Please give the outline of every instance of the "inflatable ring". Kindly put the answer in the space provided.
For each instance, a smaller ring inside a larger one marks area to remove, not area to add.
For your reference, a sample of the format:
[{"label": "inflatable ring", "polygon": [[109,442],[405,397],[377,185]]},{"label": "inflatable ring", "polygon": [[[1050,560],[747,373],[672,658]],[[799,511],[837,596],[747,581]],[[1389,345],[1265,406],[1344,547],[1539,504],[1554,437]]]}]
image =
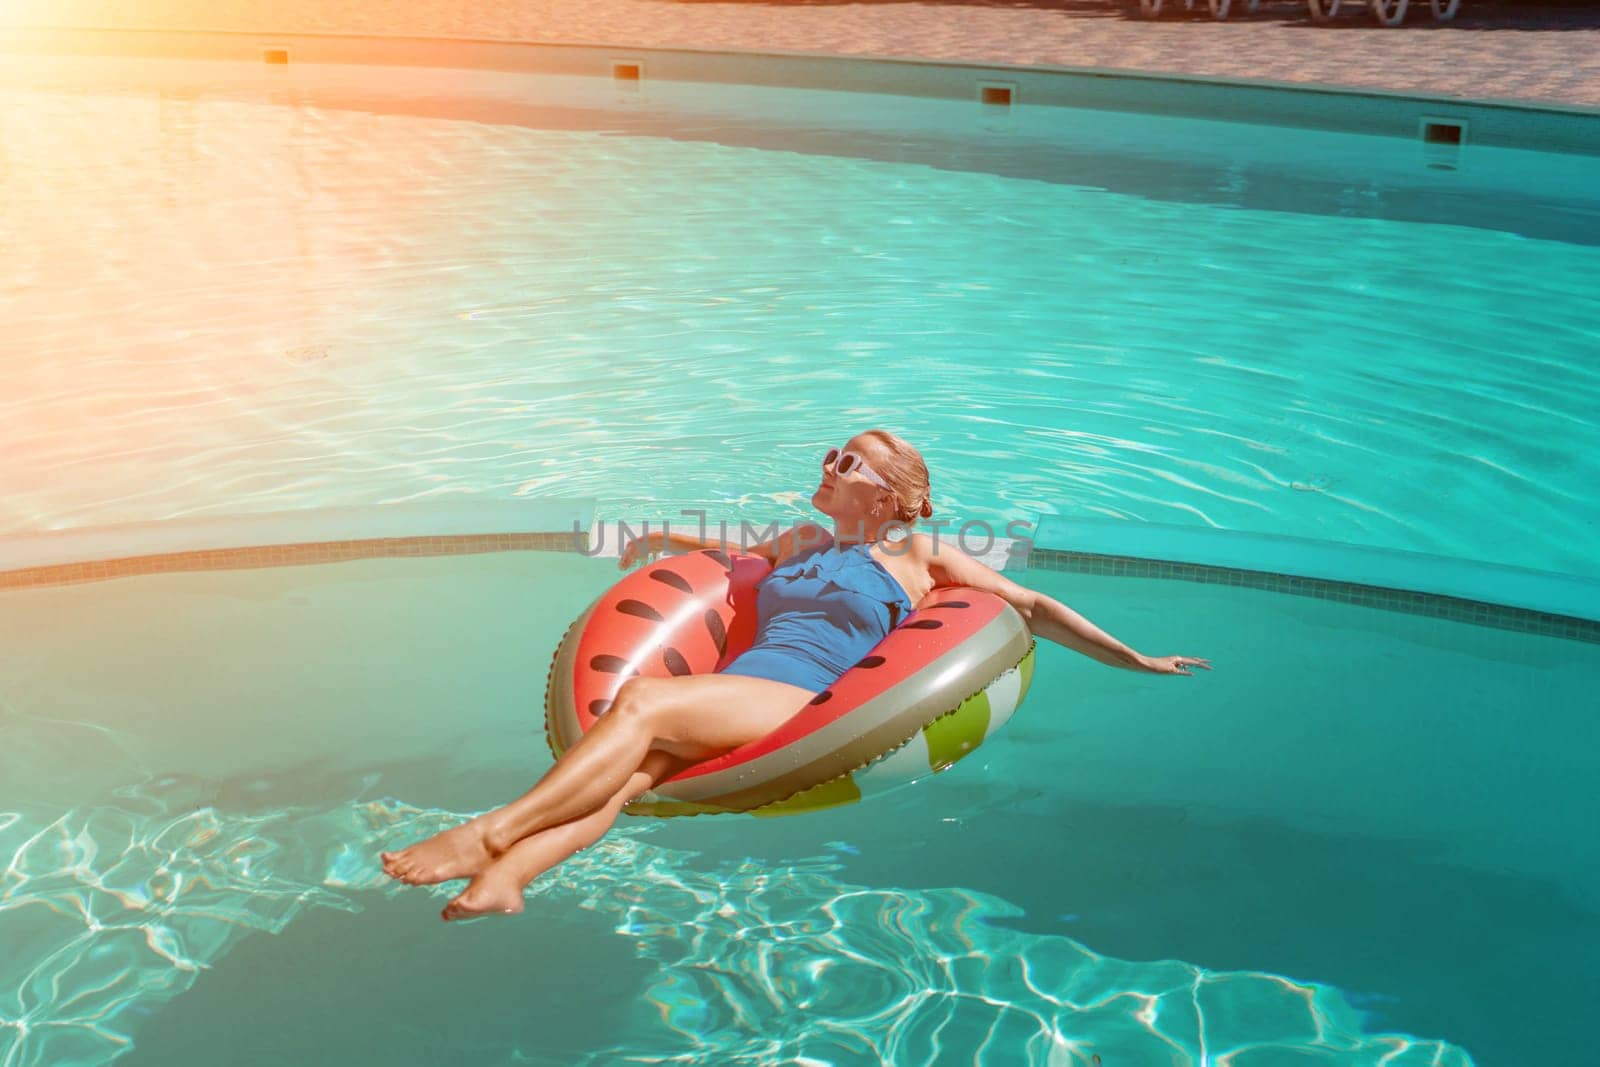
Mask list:
[{"label": "inflatable ring", "polygon": [[[945,769],[967,754],[1007,721],[1028,690],[1034,661],[1034,642],[1022,618],[999,596],[970,588],[943,588],[932,591],[863,659],[771,734],[719,756],[691,765],[624,807],[629,814],[664,816],[730,812],[781,815],[849,803]],[[553,658],[546,689],[546,736],[557,758],[605,713],[626,678],[715,672],[750,646],[757,626],[756,586],[772,568],[762,557],[703,550],[662,559],[623,578],[585,610],[568,629]]]}]

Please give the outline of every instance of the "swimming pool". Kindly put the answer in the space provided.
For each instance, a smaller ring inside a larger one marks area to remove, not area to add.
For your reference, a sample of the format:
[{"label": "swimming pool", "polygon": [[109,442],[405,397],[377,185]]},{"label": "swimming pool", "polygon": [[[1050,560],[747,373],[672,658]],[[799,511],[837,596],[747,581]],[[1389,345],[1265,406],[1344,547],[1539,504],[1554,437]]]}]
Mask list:
[{"label": "swimming pool", "polygon": [[[1300,536],[1595,576],[1596,158],[1471,145],[1453,172],[1398,139],[1103,112],[983,112],[951,101],[682,85],[634,91],[592,78],[55,58],[15,64],[5,73],[3,218],[23,275],[5,294],[0,515],[9,534],[290,509],[598,496],[601,517],[664,518],[688,507],[764,523],[803,515],[815,453],[866,423],[890,423],[925,448],[941,513],[996,523],[1094,517]],[[865,1062],[1366,1063],[1562,1062],[1588,1041],[1600,855],[1592,820],[1596,642],[1272,589],[1035,567],[1018,575],[1139,644],[1210,654],[1219,672],[1202,680],[1137,679],[1043,648],[1031,699],[1005,733],[940,779],[865,806],[798,819],[637,822],[539,884],[524,920],[441,929],[430,892],[386,886],[373,855],[512,794],[548,763],[534,717],[546,659],[565,623],[617,573],[609,561],[544,551],[142,576],[0,591],[1,875],[0,959],[0,1062],[499,1061]]]}]

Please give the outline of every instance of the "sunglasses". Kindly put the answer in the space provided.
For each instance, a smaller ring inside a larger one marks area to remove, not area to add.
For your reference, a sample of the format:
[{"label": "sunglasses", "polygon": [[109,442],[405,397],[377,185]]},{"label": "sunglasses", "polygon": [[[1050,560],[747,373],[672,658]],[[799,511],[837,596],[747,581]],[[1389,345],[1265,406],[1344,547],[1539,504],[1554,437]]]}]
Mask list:
[{"label": "sunglasses", "polygon": [[837,448],[830,448],[823,459],[822,464],[824,470],[834,464],[835,473],[841,476],[857,471],[874,484],[882,488],[891,489],[889,485],[868,463],[857,451],[842,451]]}]

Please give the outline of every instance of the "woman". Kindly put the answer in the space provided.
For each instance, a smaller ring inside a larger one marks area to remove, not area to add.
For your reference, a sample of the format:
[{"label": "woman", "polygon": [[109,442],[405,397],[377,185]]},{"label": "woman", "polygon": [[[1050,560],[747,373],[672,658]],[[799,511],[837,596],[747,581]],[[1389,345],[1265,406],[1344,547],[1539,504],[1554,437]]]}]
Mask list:
[{"label": "woman", "polygon": [[[599,839],[612,825],[625,803],[689,764],[732,750],[777,728],[866,654],[931,589],[942,586],[976,587],[1004,597],[1021,615],[1033,633],[1114,666],[1152,673],[1188,675],[1191,667],[1210,668],[1207,660],[1184,656],[1146,657],[1128,647],[1057,601],[1019,585],[963,553],[922,533],[888,543],[883,535],[932,514],[927,467],[914,447],[887,431],[870,430],[827,452],[812,504],[834,521],[834,533],[806,524],[747,550],[775,564],[758,592],[759,627],[754,644],[717,674],[627,679],[607,712],[523,797],[401,851],[381,854],[386,873],[413,885],[470,877],[471,883],[442,910],[445,920],[522,911],[524,889],[535,877]],[[669,547],[685,551],[724,545],[681,534],[631,541],[619,560],[623,568]]]}]

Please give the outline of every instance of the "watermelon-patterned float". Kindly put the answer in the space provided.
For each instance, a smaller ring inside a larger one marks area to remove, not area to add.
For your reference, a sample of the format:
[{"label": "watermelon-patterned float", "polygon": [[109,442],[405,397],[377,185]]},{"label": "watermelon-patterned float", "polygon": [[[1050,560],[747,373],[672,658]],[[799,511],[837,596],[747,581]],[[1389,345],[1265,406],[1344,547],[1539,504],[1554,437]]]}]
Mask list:
[{"label": "watermelon-patterned float", "polygon": [[[1034,662],[1034,641],[1023,620],[1001,597],[971,588],[943,588],[932,591],[863,659],[773,733],[720,756],[692,764],[625,807],[629,814],[664,816],[733,812],[780,815],[850,803],[944,769],[965,756],[1007,721],[1028,690]],[[626,678],[714,672],[743,652],[755,638],[757,585],[772,568],[763,557],[703,550],[666,557],[621,579],[573,622],[554,656],[546,691],[546,733],[552,752],[559,757],[603,714]]]}]

